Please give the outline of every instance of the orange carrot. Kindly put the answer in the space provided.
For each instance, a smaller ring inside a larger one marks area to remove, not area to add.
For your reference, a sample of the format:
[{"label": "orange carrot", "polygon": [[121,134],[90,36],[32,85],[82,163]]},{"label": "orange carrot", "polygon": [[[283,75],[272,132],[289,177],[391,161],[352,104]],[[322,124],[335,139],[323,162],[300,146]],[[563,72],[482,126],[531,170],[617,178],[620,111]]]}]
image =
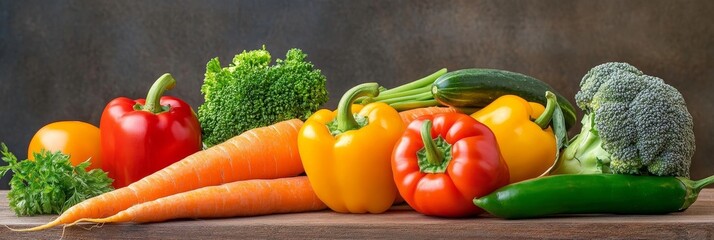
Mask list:
[{"label": "orange carrot", "polygon": [[326,205],[316,196],[306,176],[266,180],[266,179],[238,181],[217,186],[210,186],[177,194],[151,201],[135,205],[112,216],[98,219],[81,219],[70,225],[82,222],[109,223],[130,222],[143,223],[164,221],[174,219],[220,218],[225,217],[252,216],[282,213],[316,211],[326,209]]},{"label": "orange carrot", "polygon": [[44,225],[22,230],[27,231],[42,230],[62,224],[72,223],[81,218],[102,218],[111,216],[134,205],[179,193],[207,186],[213,186],[236,181],[251,179],[267,179],[296,176],[304,171],[299,155],[297,144],[297,135],[303,121],[293,119],[268,126],[247,131],[242,134],[210,148],[193,154],[126,187],[109,192],[84,201],[68,209],[56,219]]},{"label": "orange carrot", "polygon": [[424,115],[428,115],[442,113],[457,112],[457,110],[453,108],[449,107],[425,107],[423,108],[419,108],[400,112],[400,114],[405,124],[407,124],[407,125],[419,117]]}]

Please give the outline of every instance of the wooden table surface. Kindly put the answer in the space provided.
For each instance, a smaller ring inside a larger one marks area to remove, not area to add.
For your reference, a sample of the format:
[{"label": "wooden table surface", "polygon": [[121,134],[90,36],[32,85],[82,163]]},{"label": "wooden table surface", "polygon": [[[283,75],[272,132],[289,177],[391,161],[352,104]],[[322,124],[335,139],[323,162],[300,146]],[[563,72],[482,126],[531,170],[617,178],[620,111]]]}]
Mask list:
[{"label": "wooden table surface", "polygon": [[[404,205],[395,207],[383,214],[342,214],[326,211],[307,213],[274,215],[254,217],[201,220],[184,220],[147,224],[106,224],[100,227],[89,229],[90,225],[65,228],[64,235],[61,227],[38,232],[15,232],[0,226],[0,239],[58,239],[62,236],[67,239],[126,239],[135,238],[158,239],[224,239],[247,238],[393,238],[503,238],[526,239],[558,238],[565,239],[621,238],[628,239],[714,239],[714,189],[705,189],[695,203],[687,211],[663,215],[600,215],[562,216],[549,218],[526,220],[504,220],[486,215],[467,219],[447,219],[422,216]],[[0,191],[0,224],[15,228],[26,228],[46,223],[57,216],[17,217],[9,209],[6,197],[7,191]]]}]

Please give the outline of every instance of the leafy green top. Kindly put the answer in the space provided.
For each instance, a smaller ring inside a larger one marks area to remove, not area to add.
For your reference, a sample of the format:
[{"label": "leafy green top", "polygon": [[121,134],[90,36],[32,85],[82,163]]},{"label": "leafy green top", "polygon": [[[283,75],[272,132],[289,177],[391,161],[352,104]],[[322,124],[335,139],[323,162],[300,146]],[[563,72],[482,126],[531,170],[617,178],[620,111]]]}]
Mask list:
[{"label": "leafy green top", "polygon": [[2,158],[8,165],[0,167],[0,177],[5,175],[9,171],[13,171],[13,176],[10,182],[11,189],[7,196],[9,200],[10,208],[19,216],[27,216],[45,214],[58,214],[84,200],[112,190],[111,184],[113,180],[109,178],[105,172],[99,169],[94,169],[88,172],[84,170],[91,164],[88,160],[76,166],[72,166],[68,156],[58,151],[54,153],[44,150],[39,153],[34,153],[35,161],[19,160],[8,149],[5,144],[1,144]]}]

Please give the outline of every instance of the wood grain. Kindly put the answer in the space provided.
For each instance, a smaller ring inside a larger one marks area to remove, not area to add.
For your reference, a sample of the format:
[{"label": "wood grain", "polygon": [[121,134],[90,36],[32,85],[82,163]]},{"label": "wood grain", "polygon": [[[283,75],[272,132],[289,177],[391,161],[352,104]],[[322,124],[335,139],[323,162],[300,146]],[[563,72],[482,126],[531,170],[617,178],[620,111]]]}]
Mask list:
[{"label": "wood grain", "polygon": [[[626,239],[712,239],[714,235],[714,189],[705,189],[701,194],[699,200],[686,211],[664,215],[605,215],[565,216],[528,220],[504,220],[486,215],[480,217],[465,219],[447,219],[424,216],[413,211],[407,206],[396,206],[384,214],[341,214],[328,211],[308,213],[271,215],[256,217],[201,220],[182,220],[149,224],[108,224],[88,230],[92,225],[65,228],[64,238],[71,239],[97,238],[106,239],[128,239],[135,238],[158,239],[223,239],[246,238],[372,238],[466,238],[569,239],[615,238]],[[37,225],[47,222],[57,216],[16,217],[8,207],[6,196],[7,191],[0,191],[0,224],[15,228],[23,228]],[[0,228],[0,239],[52,239],[61,237],[63,229],[59,227],[50,230],[30,233],[14,232],[6,228]]]}]

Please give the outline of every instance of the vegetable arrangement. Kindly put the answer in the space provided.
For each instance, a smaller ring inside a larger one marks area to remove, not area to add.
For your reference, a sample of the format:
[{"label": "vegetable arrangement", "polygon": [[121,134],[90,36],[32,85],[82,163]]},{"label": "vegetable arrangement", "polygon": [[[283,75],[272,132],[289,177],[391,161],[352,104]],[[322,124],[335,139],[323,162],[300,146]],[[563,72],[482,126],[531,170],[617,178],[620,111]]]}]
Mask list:
[{"label": "vegetable arrangement", "polygon": [[506,218],[533,218],[565,213],[660,214],[686,210],[696,199],[700,190],[714,181],[714,176],[697,181],[687,179],[692,156],[695,149],[692,118],[680,93],[661,79],[646,75],[628,63],[605,63],[595,67],[586,74],[580,83],[581,89],[576,95],[576,103],[585,113],[582,130],[563,151],[563,155],[550,172],[553,176],[516,183],[498,190],[485,197],[474,199],[474,203],[494,215]]},{"label": "vegetable arrangement", "polygon": [[79,203],[65,211],[55,220],[44,225],[28,229],[28,231],[45,229],[62,224],[68,224],[85,218],[105,218],[116,214],[137,204],[151,201],[171,195],[209,186],[214,186],[237,181],[255,179],[270,179],[296,176],[304,171],[297,150],[297,133],[302,124],[300,120],[295,119],[282,122],[266,127],[254,129],[248,131],[223,143],[191,155],[126,187],[117,189]]},{"label": "vegetable arrangement", "polygon": [[[327,100],[326,79],[301,50],[292,49],[272,66],[270,53],[265,48],[237,54],[230,65],[222,68],[217,58],[209,61],[201,91],[206,99],[196,113],[181,99],[161,95],[176,84],[172,76],[166,73],[154,83],[146,100],[121,97],[107,104],[99,126],[100,137],[86,136],[86,141],[101,142],[101,157],[94,153],[83,155],[74,140],[63,145],[34,140],[29,151],[35,161],[18,161],[3,144],[3,160],[10,165],[0,167],[0,176],[11,169],[14,173],[9,196],[11,207],[18,215],[62,214],[50,223],[19,231],[32,231],[81,223],[156,222],[182,218],[216,218],[327,210],[343,213],[383,213],[402,199],[416,211],[426,215],[442,217],[468,217],[486,213],[508,219],[532,218],[561,214],[603,213],[626,214],[660,214],[686,210],[696,199],[699,191],[714,181],[714,176],[698,181],[688,180],[689,168],[695,147],[692,118],[680,93],[660,79],[647,75],[627,63],[606,63],[595,67],[583,77],[575,101],[585,114],[580,134],[569,140],[567,130],[578,120],[572,103],[544,82],[523,74],[494,69],[465,69],[449,72],[445,68],[418,80],[388,90],[377,83],[361,83],[343,94],[336,110],[319,109]],[[92,158],[101,168],[87,172]]]},{"label": "vegetable arrangement", "polygon": [[[545,105],[547,100],[544,96],[545,91],[557,92],[544,82],[529,76],[504,70],[492,69],[465,69],[449,72],[445,69],[441,69],[433,74],[418,80],[382,92],[380,96],[373,98],[364,98],[361,103],[372,102],[385,102],[399,111],[432,106],[449,106],[457,109],[461,112],[469,114],[488,105],[497,98],[504,95],[516,95],[528,100]],[[564,96],[557,95],[559,107],[563,113],[567,128],[571,127],[576,121],[575,111],[573,106]]]},{"label": "vegetable arrangement", "polygon": [[575,109],[567,99],[545,83],[535,78],[523,74],[497,69],[463,69],[445,74],[435,81],[431,90],[434,98],[444,105],[467,109],[480,108],[487,106],[496,99],[504,95],[515,95],[525,99],[531,102],[536,102],[545,106],[548,100],[543,94],[549,91],[554,93],[557,98],[558,108],[563,112],[565,121],[567,128],[573,126],[576,121]]}]

